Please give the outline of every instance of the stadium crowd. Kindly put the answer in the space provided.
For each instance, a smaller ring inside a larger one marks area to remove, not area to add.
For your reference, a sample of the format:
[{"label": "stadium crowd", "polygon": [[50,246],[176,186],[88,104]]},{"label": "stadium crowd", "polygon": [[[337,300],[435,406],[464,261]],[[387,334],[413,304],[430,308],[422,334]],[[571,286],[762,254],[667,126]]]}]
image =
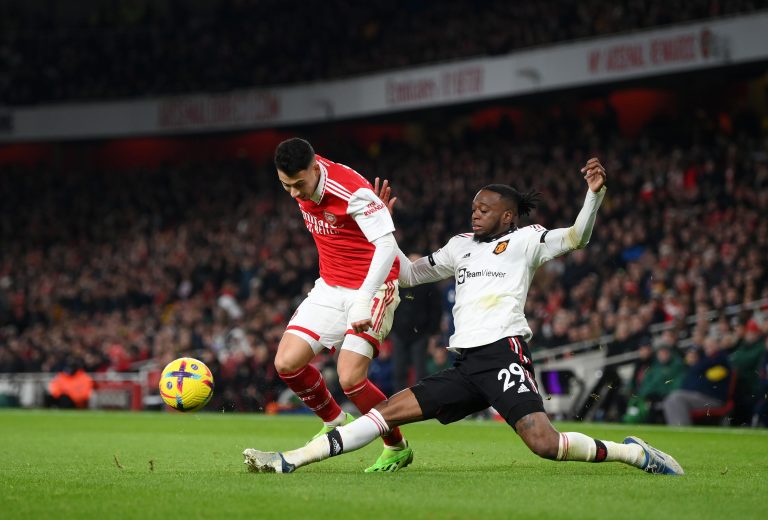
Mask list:
[{"label": "stadium crowd", "polygon": [[[610,355],[665,343],[673,358],[684,355],[682,345],[729,351],[752,407],[765,376],[768,317],[760,309],[726,317],[723,311],[732,306],[768,297],[768,220],[768,158],[760,144],[766,138],[755,115],[697,112],[691,119],[658,121],[647,128],[642,139],[621,138],[610,118],[577,119],[531,114],[531,120],[517,126],[508,120],[482,130],[457,123],[452,129],[422,128],[424,137],[407,141],[385,140],[364,148],[319,134],[310,136],[320,153],[354,167],[371,179],[377,176],[390,179],[400,200],[395,215],[399,244],[406,253],[425,254],[442,246],[453,234],[467,230],[470,202],[479,186],[498,181],[543,192],[543,202],[528,220],[551,228],[572,224],[585,192],[578,168],[589,155],[599,154],[609,174],[609,195],[601,209],[590,247],[544,265],[531,288],[525,311],[534,333],[533,350],[614,334]],[[212,368],[218,387],[211,409],[259,410],[280,400],[284,386],[273,370],[274,353],[288,318],[317,275],[316,250],[293,201],[280,188],[270,163],[256,169],[247,161],[167,166],[155,171],[106,172],[58,171],[50,167],[9,169],[0,174],[0,193],[5,193],[0,219],[0,372],[56,372],[76,366],[91,372],[133,370],[151,360],[161,366],[183,352],[198,355]],[[442,316],[431,328],[428,350],[432,370],[449,362],[442,348],[450,331],[450,283],[418,295],[412,312],[439,304]],[[388,346],[371,373],[396,391]],[[645,366],[638,365],[630,392],[634,397],[657,351],[645,348]],[[690,129],[690,139],[673,143],[657,137],[672,126]],[[682,318],[715,310],[722,317],[685,326]],[[664,322],[674,327],[651,340],[650,325]]]},{"label": "stadium crowd", "polygon": [[469,57],[504,54],[520,48],[753,11],[768,7],[768,0],[634,0],[608,5],[598,0],[565,1],[551,0],[522,3],[499,0],[447,1],[399,0],[348,1],[220,0],[213,2],[191,2],[172,0],[129,0],[78,2],[77,6],[36,1],[0,3],[0,105],[25,105],[37,103],[214,91],[256,86],[308,82],[412,65]]}]

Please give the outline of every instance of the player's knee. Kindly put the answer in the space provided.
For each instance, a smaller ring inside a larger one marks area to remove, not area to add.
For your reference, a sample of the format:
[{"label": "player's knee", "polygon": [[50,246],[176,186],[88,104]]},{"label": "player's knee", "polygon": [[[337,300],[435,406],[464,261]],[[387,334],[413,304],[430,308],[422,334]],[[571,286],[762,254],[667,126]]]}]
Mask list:
[{"label": "player's knee", "polygon": [[355,387],[366,381],[368,374],[368,370],[370,362],[369,359],[359,355],[344,356],[340,355],[337,367],[337,371],[340,385],[343,390],[346,391]]},{"label": "player's knee", "polygon": [[303,365],[297,358],[283,351],[279,350],[276,354],[274,363],[276,371],[280,374],[289,374],[301,369]]},{"label": "player's knee", "polygon": [[343,367],[337,367],[338,373],[339,383],[342,389],[346,392],[346,391],[355,387],[364,381],[367,377],[367,372],[353,369],[346,369]]}]

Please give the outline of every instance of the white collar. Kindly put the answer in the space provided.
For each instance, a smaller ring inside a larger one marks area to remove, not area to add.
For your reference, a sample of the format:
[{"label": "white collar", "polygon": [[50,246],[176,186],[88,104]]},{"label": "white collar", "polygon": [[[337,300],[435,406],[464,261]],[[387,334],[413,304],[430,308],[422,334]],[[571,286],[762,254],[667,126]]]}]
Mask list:
[{"label": "white collar", "polygon": [[320,174],[318,184],[315,192],[311,195],[310,199],[317,204],[319,204],[323,197],[325,190],[326,183],[326,179],[328,174],[326,167],[318,160],[318,164],[320,168]]}]

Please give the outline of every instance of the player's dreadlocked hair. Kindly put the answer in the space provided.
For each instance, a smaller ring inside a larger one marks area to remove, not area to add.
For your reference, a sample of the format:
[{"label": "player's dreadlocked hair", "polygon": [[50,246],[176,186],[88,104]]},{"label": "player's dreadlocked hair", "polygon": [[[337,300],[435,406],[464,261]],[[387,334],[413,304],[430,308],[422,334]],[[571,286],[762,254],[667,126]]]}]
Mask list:
[{"label": "player's dreadlocked hair", "polygon": [[280,143],[276,149],[274,158],[275,166],[282,172],[291,177],[301,170],[308,168],[315,156],[315,152],[308,141],[298,138],[291,138]]},{"label": "player's dreadlocked hair", "polygon": [[510,186],[502,184],[490,184],[481,189],[491,191],[501,194],[502,199],[516,206],[518,215],[523,216],[528,215],[532,210],[536,208],[541,199],[541,193],[535,190],[530,190],[524,193],[519,192],[514,188]]}]

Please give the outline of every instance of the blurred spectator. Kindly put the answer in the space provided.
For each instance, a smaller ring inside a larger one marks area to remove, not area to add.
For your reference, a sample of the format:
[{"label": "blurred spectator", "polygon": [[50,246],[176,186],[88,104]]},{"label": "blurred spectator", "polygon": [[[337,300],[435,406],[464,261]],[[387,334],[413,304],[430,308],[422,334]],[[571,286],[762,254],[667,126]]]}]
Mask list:
[{"label": "blurred spectator", "polygon": [[400,389],[394,388],[394,378],[393,373],[394,369],[393,358],[393,351],[394,345],[390,338],[382,343],[377,355],[371,362],[369,370],[369,378],[386,396],[390,396]]},{"label": "blurred spectator", "polygon": [[453,354],[447,350],[444,346],[437,346],[430,350],[430,356],[427,360],[426,365],[427,374],[433,374],[449,368],[453,366]]},{"label": "blurred spectator", "polygon": [[649,366],[644,370],[639,382],[635,386],[627,408],[627,412],[624,417],[624,422],[657,422],[655,411],[659,409],[658,405],[664,401],[669,394],[680,387],[686,371],[684,364],[671,345],[661,344],[656,351]]},{"label": "blurred spectator", "polygon": [[617,322],[613,341],[609,344],[607,356],[610,356],[634,351],[641,347],[640,343],[650,348],[651,339],[647,337],[641,339],[633,336],[629,319],[621,319]]},{"label": "blurred spectator", "polygon": [[736,340],[729,354],[729,360],[737,375],[736,398],[734,415],[737,424],[749,423],[761,389],[760,375],[759,370],[764,351],[765,336],[760,329],[760,327],[755,319],[749,319],[743,328],[743,332]]},{"label": "blurred spectator", "polygon": [[727,399],[731,374],[731,370],[727,355],[721,348],[718,338],[711,336],[704,339],[702,353],[695,347],[689,348],[686,354],[686,363],[688,367],[680,388],[670,393],[663,401],[664,414],[667,424],[678,426],[692,424],[690,413],[693,409],[715,408],[723,405]]},{"label": "blurred spectator", "polygon": [[655,354],[655,359],[648,371],[637,391],[639,396],[646,399],[652,403],[659,402],[663,400],[673,391],[679,388],[683,382],[683,378],[686,372],[684,364],[672,347],[665,345],[661,345],[657,350]]},{"label": "blurred spectator", "polygon": [[648,409],[645,400],[638,395],[638,391],[645,379],[651,366],[654,362],[654,351],[649,341],[648,344],[640,346],[637,351],[638,359],[634,361],[632,374],[624,391],[623,394],[627,400],[626,410],[623,419],[624,422],[644,422],[648,415]]},{"label": "blurred spectator", "polygon": [[[611,363],[611,356],[625,353],[635,349],[624,346],[619,347],[617,352],[610,348],[615,342],[609,343],[607,363],[602,369],[601,374],[597,382],[590,390],[590,395],[598,397],[587,401],[577,415],[579,417],[586,417],[588,410],[593,409],[595,420],[618,420],[625,416],[630,405],[638,408],[637,400],[631,402],[634,395],[633,388],[645,381],[648,372],[653,364],[654,352],[650,335],[633,339],[633,343],[637,345],[636,349],[638,357],[634,364],[632,377],[630,381],[630,391],[622,391],[623,381],[618,372],[619,364]],[[625,335],[618,342],[622,345],[626,345],[627,336]],[[619,324],[615,338],[619,336]],[[626,334],[631,330],[626,328]]]},{"label": "blurred spectator", "polygon": [[759,374],[760,388],[757,402],[755,406],[752,424],[756,426],[760,425],[768,427],[768,337],[764,342],[765,349],[759,367]]},{"label": "blurred spectator", "polygon": [[636,395],[640,388],[646,380],[650,368],[655,362],[655,352],[650,340],[643,341],[637,350],[638,358],[634,363],[633,372],[628,385],[627,390],[630,395]]},{"label": "blurred spectator", "polygon": [[[439,332],[442,314],[439,302],[439,288],[430,284],[427,284],[400,290],[401,301],[396,312],[392,331],[390,336],[393,346],[394,376],[394,390],[398,391],[411,386],[414,382],[423,378],[426,374],[427,349],[430,338]],[[412,254],[408,256],[412,261],[419,259],[420,255]]]},{"label": "blurred spectator", "polygon": [[56,375],[49,384],[46,399],[47,406],[58,408],[87,408],[94,385],[93,379],[84,371],[82,366],[77,360],[70,360],[64,370]]}]

